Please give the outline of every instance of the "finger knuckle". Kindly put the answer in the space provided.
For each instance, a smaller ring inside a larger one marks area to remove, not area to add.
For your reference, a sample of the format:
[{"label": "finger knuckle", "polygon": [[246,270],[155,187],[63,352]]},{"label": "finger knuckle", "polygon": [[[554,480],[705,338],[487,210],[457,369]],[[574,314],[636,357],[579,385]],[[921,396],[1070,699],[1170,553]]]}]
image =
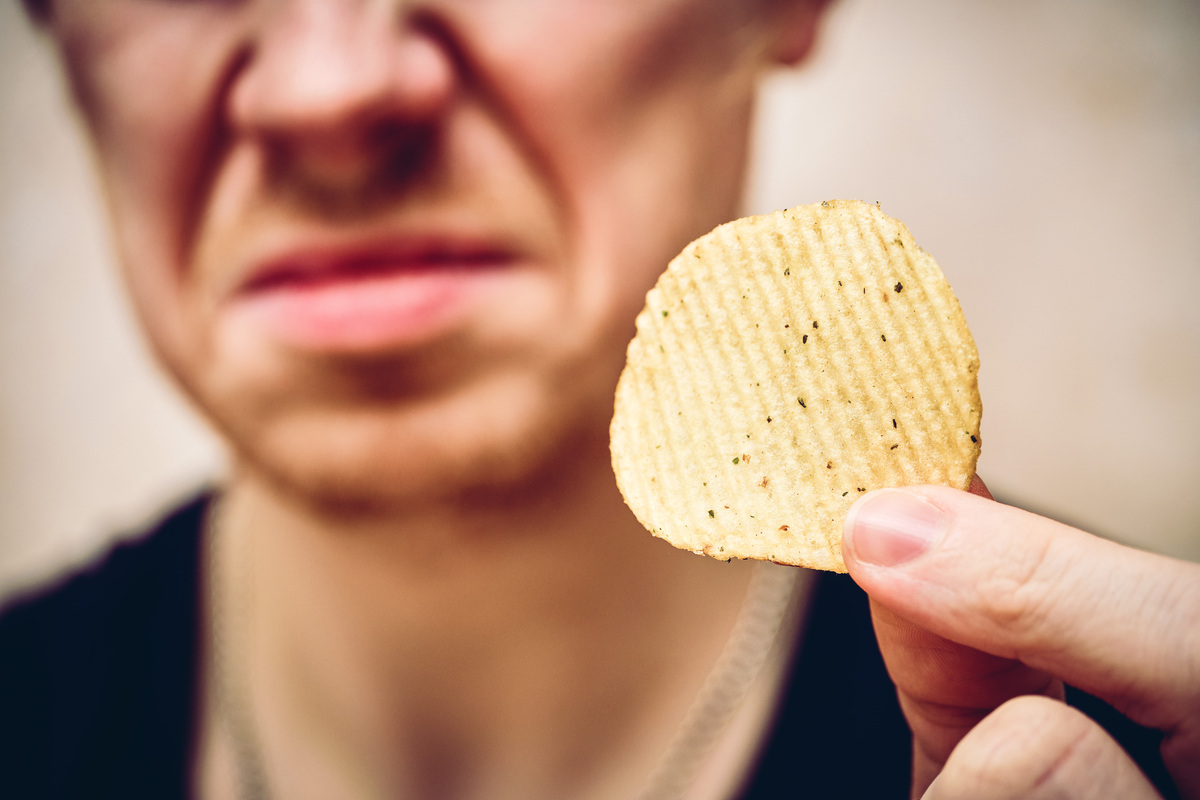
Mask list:
[{"label": "finger knuckle", "polygon": [[986,618],[1019,637],[1022,632],[1041,629],[1052,616],[1053,602],[1059,570],[1054,569],[1051,544],[1046,540],[1038,547],[1021,552],[1018,557],[1009,562],[1007,568],[989,575],[976,584],[975,598]]}]

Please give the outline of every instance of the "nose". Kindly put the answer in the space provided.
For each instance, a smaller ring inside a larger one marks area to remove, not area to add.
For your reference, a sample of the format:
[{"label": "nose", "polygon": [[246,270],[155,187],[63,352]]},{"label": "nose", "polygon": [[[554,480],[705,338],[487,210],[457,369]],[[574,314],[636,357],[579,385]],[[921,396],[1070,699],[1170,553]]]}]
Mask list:
[{"label": "nose", "polygon": [[387,0],[268,0],[255,24],[252,44],[242,67],[234,77],[229,96],[229,119],[234,130],[286,150],[289,158],[316,172],[339,172],[369,163],[381,148],[394,151],[398,141],[418,136],[434,124],[451,102],[456,82],[454,57],[436,31],[418,15]]}]

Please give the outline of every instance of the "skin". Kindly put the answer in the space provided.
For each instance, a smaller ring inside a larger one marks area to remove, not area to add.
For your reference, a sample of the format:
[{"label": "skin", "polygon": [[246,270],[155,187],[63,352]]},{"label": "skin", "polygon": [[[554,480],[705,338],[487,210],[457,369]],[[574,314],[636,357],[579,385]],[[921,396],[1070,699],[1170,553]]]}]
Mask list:
[{"label": "skin", "polygon": [[[234,464],[218,510],[209,580],[222,605],[220,664],[207,664],[195,787],[205,797],[233,797],[237,786],[228,720],[214,699],[218,667],[246,700],[273,795],[291,797],[631,797],[646,779],[723,646],[748,584],[748,566],[684,557],[645,534],[624,505],[612,481],[606,434],[614,387],[644,294],[668,260],[689,240],[738,213],[755,84],[768,66],[799,61],[808,50],[822,3],[677,0],[513,4],[470,0],[402,4],[383,0],[206,0],[191,2],[59,0],[46,18],[94,144],[131,298],[157,357],[229,444]],[[426,314],[419,292],[406,291],[398,334],[354,327],[371,300],[337,323],[332,339],[311,324],[298,339],[269,321],[251,288],[270,268],[382,241],[420,247],[430,232],[457,247],[498,254],[496,265],[459,264],[448,282],[457,300]]]}]

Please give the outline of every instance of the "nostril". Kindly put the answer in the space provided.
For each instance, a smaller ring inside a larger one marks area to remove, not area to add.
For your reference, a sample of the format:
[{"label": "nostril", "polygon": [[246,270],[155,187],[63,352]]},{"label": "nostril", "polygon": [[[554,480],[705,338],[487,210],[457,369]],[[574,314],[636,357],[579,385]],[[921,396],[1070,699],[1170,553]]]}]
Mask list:
[{"label": "nostril", "polygon": [[409,182],[423,171],[427,165],[436,162],[434,151],[438,143],[437,131],[432,125],[417,128],[399,129],[392,127],[389,133],[379,139],[380,151],[383,155],[380,172],[376,179],[377,183],[394,186]]},{"label": "nostril", "polygon": [[316,209],[329,216],[361,214],[380,202],[385,203],[422,180],[422,175],[437,161],[435,151],[439,142],[438,126],[431,124],[401,125],[382,121],[359,130],[359,136],[351,137],[348,133],[337,137],[275,140],[266,144],[265,178],[272,191],[298,206]]}]

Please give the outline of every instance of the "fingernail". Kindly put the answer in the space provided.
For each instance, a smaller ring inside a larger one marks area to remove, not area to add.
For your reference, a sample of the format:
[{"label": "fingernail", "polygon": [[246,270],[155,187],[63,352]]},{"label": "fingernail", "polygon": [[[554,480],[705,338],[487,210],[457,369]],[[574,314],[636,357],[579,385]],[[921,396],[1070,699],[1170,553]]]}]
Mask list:
[{"label": "fingernail", "polygon": [[857,560],[881,566],[894,566],[907,562],[927,551],[942,534],[947,526],[946,518],[941,509],[907,492],[894,489],[886,489],[873,492],[860,499],[849,511],[845,521],[844,534],[844,545],[850,549]]}]

